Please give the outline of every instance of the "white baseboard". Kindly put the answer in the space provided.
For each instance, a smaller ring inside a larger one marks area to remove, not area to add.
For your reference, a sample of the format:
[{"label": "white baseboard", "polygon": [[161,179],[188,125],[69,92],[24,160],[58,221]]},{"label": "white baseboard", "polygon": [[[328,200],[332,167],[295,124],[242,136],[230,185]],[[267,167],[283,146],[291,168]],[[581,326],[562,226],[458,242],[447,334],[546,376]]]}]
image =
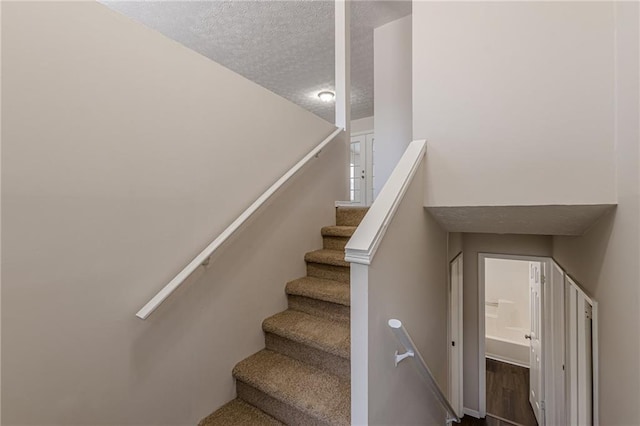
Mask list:
[{"label": "white baseboard", "polygon": [[475,418],[481,418],[480,415],[479,411],[471,409],[465,407],[463,408],[463,412],[465,415],[469,415]]}]

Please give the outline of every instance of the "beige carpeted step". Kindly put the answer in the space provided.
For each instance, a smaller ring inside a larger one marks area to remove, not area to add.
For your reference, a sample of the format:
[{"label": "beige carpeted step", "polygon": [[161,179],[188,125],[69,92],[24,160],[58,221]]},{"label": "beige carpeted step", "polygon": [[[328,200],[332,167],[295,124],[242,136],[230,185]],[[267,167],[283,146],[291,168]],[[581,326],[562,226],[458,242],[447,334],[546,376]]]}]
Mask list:
[{"label": "beige carpeted step", "polygon": [[335,281],[312,277],[304,277],[287,283],[286,288],[289,309],[295,310],[319,317],[341,322],[346,323],[350,323],[350,288],[347,284]]},{"label": "beige carpeted step", "polygon": [[350,238],[353,234],[357,228],[357,226],[339,226],[326,226],[321,228],[321,235],[324,236],[341,237],[345,237]]},{"label": "beige carpeted step", "polygon": [[293,295],[316,299],[323,301],[346,306],[350,306],[350,289],[348,285],[335,281],[312,277],[303,277],[287,283],[285,290],[288,295]]},{"label": "beige carpeted step", "polygon": [[306,345],[327,353],[347,359],[350,359],[350,327],[342,323],[320,318],[301,312],[291,310],[287,310],[268,318],[263,321],[263,330],[267,333],[272,333],[301,344]]},{"label": "beige carpeted step", "polygon": [[323,249],[344,251],[346,245],[357,228],[354,226],[328,226],[322,228],[321,232],[323,239]]},{"label": "beige carpeted step", "polygon": [[273,425],[280,424],[313,426],[350,425],[350,264],[344,260],[344,248],[369,209],[361,207],[338,207],[336,211],[336,225],[322,227],[323,249],[306,253],[307,276],[287,283],[286,287],[289,309],[266,319],[262,324],[267,348],[238,363],[233,370],[238,399],[232,401],[201,421],[200,426],[223,425]]},{"label": "beige carpeted step", "polygon": [[[350,323],[350,307],[323,301],[316,299],[292,295],[288,295],[288,305],[289,309],[302,312],[319,317],[348,324]],[[347,284],[342,283],[341,285],[349,287]]]},{"label": "beige carpeted step", "polygon": [[349,268],[351,263],[344,261],[345,254],[343,251],[333,250],[320,249],[305,254],[305,262],[329,265],[344,267]]},{"label": "beige carpeted step", "polygon": [[288,310],[266,319],[263,323],[263,328],[265,335],[266,348],[290,357],[346,379],[350,378],[350,341],[349,324],[344,322],[337,322],[296,311]]},{"label": "beige carpeted step", "polygon": [[327,279],[349,284],[350,278],[350,264],[344,260],[344,252],[335,250],[326,250],[322,249],[307,253],[304,260],[307,262],[307,275],[313,277]]},{"label": "beige carpeted step", "polygon": [[350,280],[350,269],[345,267],[329,265],[324,264],[307,262],[307,275],[311,277],[319,278],[337,281],[345,284],[349,284]]},{"label": "beige carpeted step", "polygon": [[268,350],[263,350],[237,364],[232,373],[237,381],[238,397],[255,406],[275,418],[288,424],[321,425],[350,425],[350,388],[349,381],[278,353]]},{"label": "beige carpeted step", "polygon": [[336,207],[336,225],[341,226],[358,226],[366,214],[369,208],[367,207]]},{"label": "beige carpeted step", "polygon": [[227,426],[231,425],[244,426],[283,426],[283,424],[257,408],[239,399],[235,399],[220,408],[210,415],[199,422],[198,426]]}]

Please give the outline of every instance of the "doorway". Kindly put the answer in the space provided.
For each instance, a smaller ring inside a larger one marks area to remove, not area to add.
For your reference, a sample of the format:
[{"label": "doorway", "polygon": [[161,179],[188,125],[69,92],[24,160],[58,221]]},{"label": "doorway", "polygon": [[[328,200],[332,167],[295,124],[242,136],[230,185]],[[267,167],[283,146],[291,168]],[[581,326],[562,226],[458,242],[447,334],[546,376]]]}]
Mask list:
[{"label": "doorway", "polygon": [[527,426],[544,425],[544,343],[543,322],[545,272],[548,268],[549,259],[537,257],[493,254],[479,254],[479,322],[480,412],[487,416]]},{"label": "doorway", "polygon": [[365,132],[352,135],[350,143],[349,158],[349,189],[350,201],[352,205],[366,206],[370,206],[373,201],[373,196],[374,192],[373,187],[374,151],[374,136],[373,132]]},{"label": "doorway", "polygon": [[[479,327],[479,417],[494,417],[523,425],[549,425],[572,424],[597,425],[599,420],[598,401],[598,317],[597,302],[551,258],[480,253],[478,265]],[[504,392],[506,388],[509,410],[498,413],[500,402],[493,404],[496,398],[506,401]],[[500,375],[509,374],[509,383],[500,383]],[[500,265],[510,267],[500,272],[495,272]],[[517,285],[506,286],[517,281]]]}]

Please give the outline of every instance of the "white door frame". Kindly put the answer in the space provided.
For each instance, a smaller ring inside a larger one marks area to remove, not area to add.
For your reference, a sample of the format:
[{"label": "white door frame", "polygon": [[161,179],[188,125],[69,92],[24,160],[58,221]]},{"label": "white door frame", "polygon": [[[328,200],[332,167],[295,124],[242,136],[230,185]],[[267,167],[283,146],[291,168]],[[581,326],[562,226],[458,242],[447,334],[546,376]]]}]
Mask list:
[{"label": "white door frame", "polygon": [[[485,259],[493,259],[514,260],[540,262],[544,265],[545,277],[545,281],[551,266],[552,259],[548,257],[491,253],[483,252],[478,254],[478,322],[479,326],[478,341],[478,355],[479,377],[478,381],[479,409],[479,414],[481,418],[486,417],[486,369],[485,336],[486,334],[485,323]],[[543,313],[541,326],[543,331],[545,318],[544,311],[544,304],[541,309]],[[544,361],[545,356],[543,356],[542,364],[543,376],[544,377],[545,368]],[[546,354],[546,349],[543,341],[542,353]],[[544,381],[541,386],[544,390]]]},{"label": "white door frame", "polygon": [[[464,416],[463,385],[463,363],[464,359],[463,332],[463,255],[461,251],[450,263],[449,290],[448,294],[449,304],[448,339],[449,343],[448,347],[449,361],[449,398],[456,413],[460,417]],[[454,354],[454,346],[457,357]]]}]

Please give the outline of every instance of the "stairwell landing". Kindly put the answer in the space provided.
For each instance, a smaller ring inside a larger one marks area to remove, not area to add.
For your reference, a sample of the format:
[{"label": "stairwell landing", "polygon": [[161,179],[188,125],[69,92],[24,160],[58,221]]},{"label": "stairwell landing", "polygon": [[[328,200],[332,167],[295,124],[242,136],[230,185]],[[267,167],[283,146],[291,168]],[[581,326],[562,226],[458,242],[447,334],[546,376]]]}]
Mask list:
[{"label": "stairwell landing", "polygon": [[265,336],[265,349],[239,362],[232,370],[236,382],[237,398],[226,404],[201,421],[198,426],[230,425],[350,425],[350,264],[344,260],[344,247],[367,212],[367,208],[355,207],[337,207],[336,212],[336,225],[322,227],[323,249],[306,253],[307,275],[287,283],[285,289],[288,300],[288,309],[264,320],[262,326]]}]

